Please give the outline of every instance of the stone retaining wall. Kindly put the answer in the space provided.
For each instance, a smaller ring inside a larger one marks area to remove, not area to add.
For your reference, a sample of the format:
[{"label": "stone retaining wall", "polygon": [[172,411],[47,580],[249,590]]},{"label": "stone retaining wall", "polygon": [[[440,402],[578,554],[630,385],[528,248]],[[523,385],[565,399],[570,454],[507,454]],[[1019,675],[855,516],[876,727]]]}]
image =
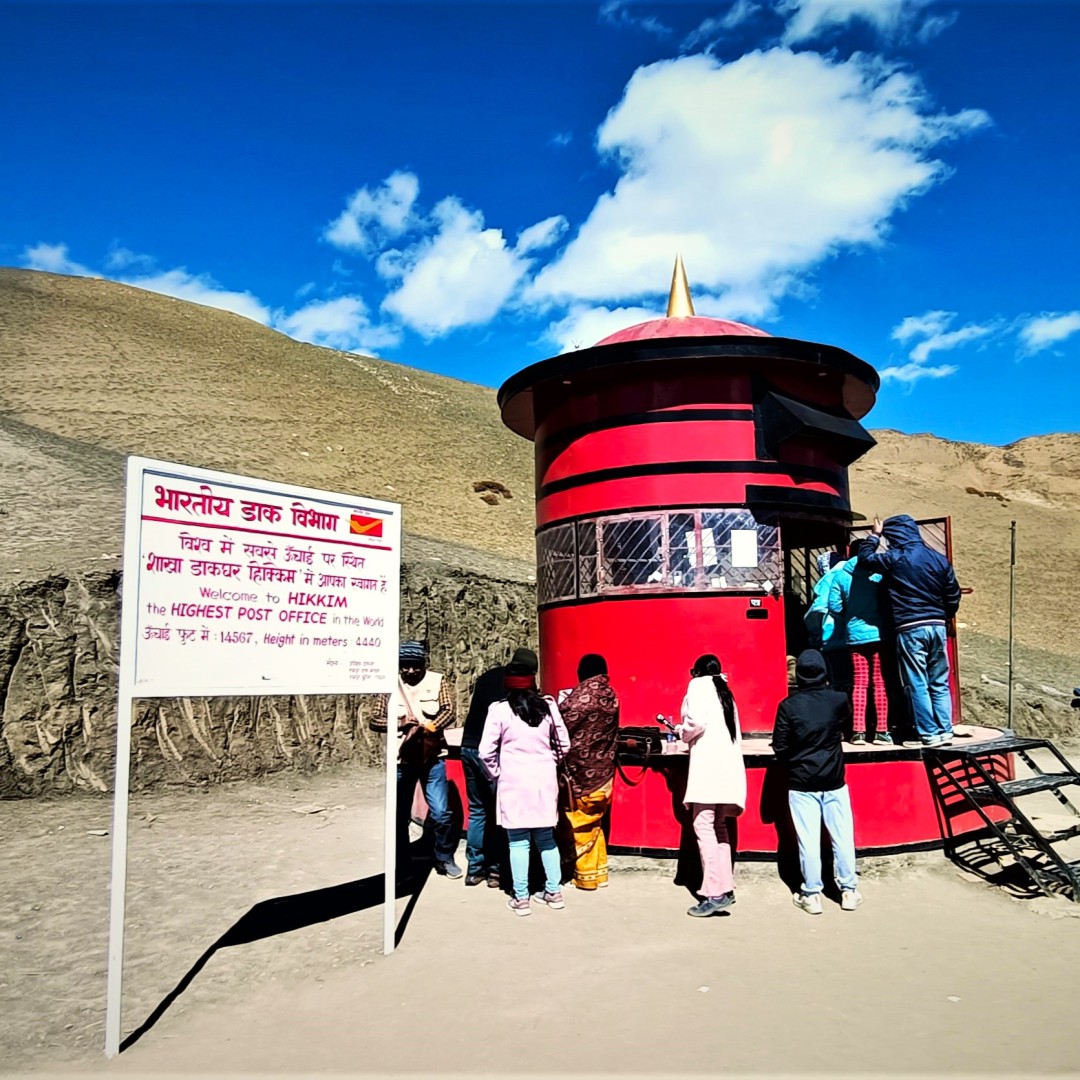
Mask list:
[{"label": "stone retaining wall", "polygon": [[[78,790],[111,791],[114,767],[120,573],[110,572],[55,577],[0,589],[0,797],[34,796]],[[373,698],[364,696],[296,696],[290,697],[142,700],[135,703],[131,786],[137,790],[164,783],[196,785],[254,777],[285,768],[313,769],[351,760],[376,763],[382,756],[380,740],[369,732],[366,720]],[[474,678],[522,644],[536,645],[535,586],[421,563],[402,567],[402,634],[430,640],[433,667],[448,674],[456,686],[462,716]]]}]

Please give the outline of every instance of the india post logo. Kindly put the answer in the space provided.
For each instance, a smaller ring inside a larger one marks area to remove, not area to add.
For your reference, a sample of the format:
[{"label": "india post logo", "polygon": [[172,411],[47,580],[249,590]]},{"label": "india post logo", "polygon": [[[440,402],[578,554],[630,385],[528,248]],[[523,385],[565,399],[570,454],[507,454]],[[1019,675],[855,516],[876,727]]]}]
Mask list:
[{"label": "india post logo", "polygon": [[350,519],[350,534],[379,538],[383,537],[383,519],[359,514],[351,514]]}]

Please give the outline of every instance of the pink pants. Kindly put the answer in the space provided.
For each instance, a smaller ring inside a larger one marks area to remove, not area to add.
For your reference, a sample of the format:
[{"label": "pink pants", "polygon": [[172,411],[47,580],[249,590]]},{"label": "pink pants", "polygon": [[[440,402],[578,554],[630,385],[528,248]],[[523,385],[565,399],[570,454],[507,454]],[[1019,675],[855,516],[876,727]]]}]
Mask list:
[{"label": "pink pants", "polygon": [[734,890],[732,862],[732,852],[727,826],[728,807],[724,804],[711,804],[691,803],[691,810],[694,830],[698,845],[703,871],[703,879],[699,894],[706,897],[718,897]]}]

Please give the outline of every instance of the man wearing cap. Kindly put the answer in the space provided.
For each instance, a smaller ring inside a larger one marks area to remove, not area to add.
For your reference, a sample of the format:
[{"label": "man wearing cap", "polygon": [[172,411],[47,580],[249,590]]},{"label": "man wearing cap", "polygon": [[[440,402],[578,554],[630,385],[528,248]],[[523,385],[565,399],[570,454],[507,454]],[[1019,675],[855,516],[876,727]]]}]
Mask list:
[{"label": "man wearing cap", "polygon": [[[506,696],[505,678],[509,667],[501,665],[484,672],[477,680],[464,724],[461,745],[461,758],[469,807],[469,822],[467,832],[467,867],[466,886],[476,886],[485,881],[490,888],[500,887],[500,874],[507,843],[504,830],[496,824],[494,816],[495,785],[480,762],[478,750],[490,706]],[[513,653],[509,666],[523,674],[535,675],[538,670],[538,658],[532,650],[518,647]]]},{"label": "man wearing cap", "polygon": [[442,674],[428,669],[426,647],[419,641],[403,641],[399,649],[399,677],[396,689],[384,697],[370,723],[372,730],[387,732],[389,709],[395,709],[398,733],[398,764],[397,819],[399,855],[404,856],[409,846],[408,826],[417,782],[422,785],[434,831],[434,864],[437,874],[451,878],[460,878],[463,872],[454,860],[457,842],[449,801],[449,788],[443,759],[446,743],[442,731],[454,722],[455,708],[452,693]]}]

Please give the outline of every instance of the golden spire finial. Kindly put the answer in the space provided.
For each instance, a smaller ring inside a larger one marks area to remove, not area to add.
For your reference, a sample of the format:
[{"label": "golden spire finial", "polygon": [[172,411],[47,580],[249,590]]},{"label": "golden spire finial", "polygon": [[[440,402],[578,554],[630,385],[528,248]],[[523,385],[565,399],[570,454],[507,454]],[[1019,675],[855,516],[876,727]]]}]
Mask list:
[{"label": "golden spire finial", "polygon": [[667,318],[681,318],[694,316],[694,310],[682,257],[680,253],[676,257],[668,303]]}]

